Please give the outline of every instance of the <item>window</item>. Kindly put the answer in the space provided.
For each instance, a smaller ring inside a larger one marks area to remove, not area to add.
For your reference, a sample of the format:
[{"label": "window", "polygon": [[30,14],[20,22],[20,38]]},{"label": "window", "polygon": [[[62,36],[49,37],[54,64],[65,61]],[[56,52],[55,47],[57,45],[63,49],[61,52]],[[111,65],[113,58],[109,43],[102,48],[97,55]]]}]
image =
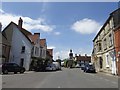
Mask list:
[{"label": "window", "polygon": [[37,55],[37,47],[35,47],[35,55]]},{"label": "window", "polygon": [[39,44],[39,39],[37,39],[36,43]]},{"label": "window", "polygon": [[99,43],[99,51],[101,51],[102,50],[101,43]]},{"label": "window", "polygon": [[104,40],[104,50],[108,49],[107,48],[107,43],[105,38]]},{"label": "window", "polygon": [[31,51],[32,56],[34,53],[34,46]]},{"label": "window", "polygon": [[25,53],[25,46],[22,46],[22,48],[21,53]]},{"label": "window", "polygon": [[110,48],[113,44],[113,41],[111,33],[109,36],[109,46]]}]

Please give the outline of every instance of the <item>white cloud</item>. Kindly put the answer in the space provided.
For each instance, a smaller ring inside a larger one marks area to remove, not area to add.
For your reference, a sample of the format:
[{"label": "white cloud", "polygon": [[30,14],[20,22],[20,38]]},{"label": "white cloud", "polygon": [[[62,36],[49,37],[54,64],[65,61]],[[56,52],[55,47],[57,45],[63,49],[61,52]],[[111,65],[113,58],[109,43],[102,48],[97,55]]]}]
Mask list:
[{"label": "white cloud", "polygon": [[[63,59],[61,60],[68,58],[69,58],[70,49],[69,51],[69,49],[67,50],[63,50],[54,52],[54,60],[58,59],[58,55],[60,58],[61,59]],[[83,56],[85,56],[86,53],[88,55],[86,56],[91,56],[91,52],[92,52],[90,48],[82,49],[84,48],[81,48],[77,49],[72,49],[73,55],[74,57],[76,53],[78,56],[79,54]]]},{"label": "white cloud", "polygon": [[0,10],[0,14],[3,13],[5,12],[1,9]]},{"label": "white cloud", "polygon": [[69,57],[69,51],[65,50],[67,51],[64,50],[62,51],[58,51],[54,53],[54,60],[58,59],[58,55],[60,58],[60,59],[64,59]]},{"label": "white cloud", "polygon": [[62,33],[58,32],[54,32],[55,35],[60,35]]},{"label": "white cloud", "polygon": [[23,28],[24,28],[30,31],[33,30],[40,30],[45,32],[49,32],[53,31],[54,27],[53,25],[47,25],[44,19],[43,18],[33,19],[29,17],[25,17],[20,15],[18,15],[7,13],[0,9],[1,14],[0,17],[0,22],[2,22],[2,24],[3,28],[7,26],[11,21],[16,22],[14,23],[18,24],[18,21],[20,17],[23,19]]},{"label": "white cloud", "polygon": [[84,18],[84,19],[77,21],[72,25],[71,29],[72,29],[77,32],[83,34],[88,34],[95,33],[100,29],[101,25],[100,23],[94,20],[88,18]]},{"label": "white cloud", "polygon": [[57,47],[53,46],[47,46],[48,49],[55,49]]}]

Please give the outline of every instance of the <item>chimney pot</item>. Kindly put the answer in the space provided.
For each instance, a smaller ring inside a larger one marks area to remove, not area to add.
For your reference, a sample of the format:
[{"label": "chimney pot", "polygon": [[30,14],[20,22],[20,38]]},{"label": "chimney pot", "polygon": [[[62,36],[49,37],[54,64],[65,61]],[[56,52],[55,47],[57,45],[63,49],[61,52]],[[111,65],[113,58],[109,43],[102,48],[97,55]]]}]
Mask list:
[{"label": "chimney pot", "polygon": [[39,33],[34,33],[35,36],[36,34],[39,35],[41,34]]}]

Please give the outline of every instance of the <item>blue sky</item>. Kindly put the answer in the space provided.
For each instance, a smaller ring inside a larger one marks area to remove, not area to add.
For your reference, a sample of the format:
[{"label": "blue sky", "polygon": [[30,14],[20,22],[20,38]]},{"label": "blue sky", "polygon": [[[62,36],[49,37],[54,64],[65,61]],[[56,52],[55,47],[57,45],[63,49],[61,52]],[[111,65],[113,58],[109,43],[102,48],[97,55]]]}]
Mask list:
[{"label": "blue sky", "polygon": [[[93,45],[92,41],[96,34],[107,19],[110,13],[116,9],[117,9],[118,5],[118,3],[116,2],[112,3],[114,2],[85,2],[87,3],[79,2],[74,2],[76,3],[70,2],[72,3],[68,2],[60,3],[61,2],[47,3],[38,2],[32,3],[28,2],[20,3],[16,3],[10,2],[12,3],[2,3],[2,7],[1,11],[3,15],[2,17],[3,29],[10,21],[11,20],[17,23],[17,21],[19,18],[19,16],[23,17],[24,22],[25,20],[25,24],[24,26],[25,28],[33,33],[36,32],[40,32],[41,34],[41,38],[45,38],[47,39],[47,43],[49,48],[54,48],[54,59],[56,59],[59,55],[62,59],[68,57],[68,53],[70,49],[72,49],[74,53],[75,55],[75,53],[84,55],[86,53],[90,55],[92,51]],[[7,20],[3,19],[8,17],[10,17],[10,20]],[[33,25],[33,27],[29,26],[32,25]]]}]

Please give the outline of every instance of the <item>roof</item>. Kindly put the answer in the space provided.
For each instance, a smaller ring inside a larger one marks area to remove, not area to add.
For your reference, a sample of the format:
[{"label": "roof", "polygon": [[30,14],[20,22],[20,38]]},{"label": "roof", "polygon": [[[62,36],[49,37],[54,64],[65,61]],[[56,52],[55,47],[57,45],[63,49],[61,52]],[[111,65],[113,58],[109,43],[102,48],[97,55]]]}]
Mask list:
[{"label": "roof", "polygon": [[40,45],[43,47],[47,46],[46,45],[46,39],[40,39]]},{"label": "roof", "polygon": [[47,50],[52,57],[53,55],[53,49],[47,49]]},{"label": "roof", "polygon": [[108,18],[102,27],[93,40],[94,43],[95,40],[102,31],[111,18],[114,13],[119,10],[120,10],[120,8],[119,8],[115,10],[111,13],[110,14]]},{"label": "roof", "polygon": [[31,41],[31,42],[35,44],[37,39],[39,39],[39,35],[35,34],[33,35],[28,35],[28,36]]},{"label": "roof", "polygon": [[8,42],[6,37],[0,32],[0,36],[2,39],[1,41],[0,39],[0,43],[7,45],[10,45],[10,43]]},{"label": "roof", "polygon": [[17,24],[13,22],[11,22],[8,24],[9,25],[5,27],[3,31],[2,30],[3,35],[5,35],[4,31],[12,24],[14,24],[21,32],[31,43],[31,41],[28,37],[28,35],[32,35],[32,33],[23,28],[20,30]]},{"label": "roof", "polygon": [[91,56],[76,56],[77,58],[77,60],[82,61],[91,61]]}]

